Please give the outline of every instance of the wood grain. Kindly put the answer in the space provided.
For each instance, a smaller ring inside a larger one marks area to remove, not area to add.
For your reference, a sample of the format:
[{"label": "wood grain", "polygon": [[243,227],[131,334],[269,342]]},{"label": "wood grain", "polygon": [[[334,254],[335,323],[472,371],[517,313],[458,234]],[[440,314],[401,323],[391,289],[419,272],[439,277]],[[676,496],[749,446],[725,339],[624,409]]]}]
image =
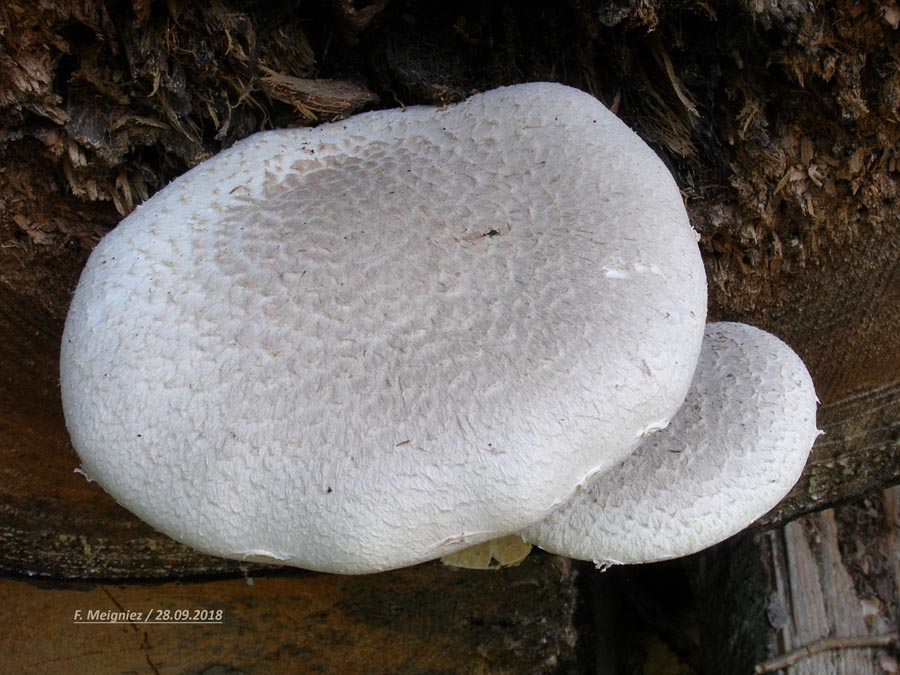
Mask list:
[{"label": "wood grain", "polygon": [[700,600],[701,630],[707,646],[702,655],[709,672],[747,673],[770,672],[783,668],[786,675],[882,675],[897,664],[888,648],[896,642],[896,619],[900,604],[900,568],[897,563],[896,506],[900,493],[898,486],[858,502],[804,516],[768,533],[746,534],[690,560]]},{"label": "wood grain", "polygon": [[[897,73],[892,61],[900,36],[880,14],[844,0],[799,13],[796,21],[775,21],[763,37],[758,16],[737,12],[726,21],[673,4],[667,15],[643,14],[643,3],[623,3],[622,14],[601,20],[564,10],[543,12],[544,22],[512,3],[503,18],[456,14],[452,2],[432,16],[378,2],[348,19],[352,3],[337,3],[338,20],[304,15],[305,5],[272,17],[252,3],[187,7],[165,2],[156,13],[144,2],[110,7],[96,1],[31,3],[11,0],[0,7],[0,306],[0,570],[75,578],[158,578],[235,571],[236,564],[198,555],[157,534],[115,504],[102,490],[73,472],[79,464],[66,436],[58,395],[58,343],[71,292],[92,245],[143,198],[211,153],[261,128],[306,123],[289,105],[271,103],[275,83],[284,99],[337,115],[403,94],[405,105],[445,99],[413,93],[450,87],[456,97],[495,85],[556,77],[600,96],[665,156],[685,194],[709,275],[710,319],[741,320],[771,331],[788,342],[808,364],[822,402],[818,423],[824,430],[802,479],[784,502],[760,522],[774,528],[797,515],[859,497],[900,480],[900,192],[897,116]],[[813,34],[849,68],[866,54],[872,79],[851,70],[825,75],[805,43]],[[677,117],[687,144],[681,154],[659,134],[659,105]],[[480,71],[479,50],[460,47],[493,44],[490,71]],[[340,16],[354,39],[330,48]],[[261,65],[294,79],[265,82]],[[321,77],[319,65],[341,73],[340,81]],[[528,66],[516,59],[526,51],[537,59]],[[491,31],[506,24],[519,27],[500,36]],[[564,69],[550,57],[575,59]],[[335,82],[368,82],[364,88]]]},{"label": "wood grain", "polygon": [[[158,675],[192,673],[437,673],[543,673],[571,658],[575,640],[573,577],[562,560],[540,555],[517,568],[477,573],[455,570],[432,564],[386,574],[358,577],[320,575],[260,576],[198,583],[126,584],[49,583],[0,577],[0,655],[0,672],[28,674],[57,673],[61,675],[143,673]],[[157,620],[160,612],[222,611],[221,624],[154,624],[126,621],[113,624],[76,624],[74,618],[87,619],[89,610],[150,613]]]}]

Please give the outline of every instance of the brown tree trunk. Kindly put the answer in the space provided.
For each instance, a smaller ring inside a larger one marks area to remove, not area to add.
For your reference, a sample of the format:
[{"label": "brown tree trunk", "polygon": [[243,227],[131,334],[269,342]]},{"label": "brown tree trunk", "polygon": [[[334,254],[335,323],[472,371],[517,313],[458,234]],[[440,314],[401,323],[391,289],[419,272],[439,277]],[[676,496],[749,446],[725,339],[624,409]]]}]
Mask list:
[{"label": "brown tree trunk", "polygon": [[787,675],[815,675],[819,673],[844,673],[856,675],[880,675],[896,670],[897,629],[900,612],[900,490],[895,487],[856,503],[811,514],[768,533],[741,536],[689,561],[698,587],[700,626],[704,639],[704,671],[740,674],[783,672]]},{"label": "brown tree trunk", "polygon": [[[540,5],[511,0],[429,3],[406,0],[289,2],[211,1],[204,4],[142,0],[5,0],[0,6],[0,454],[0,570],[79,579],[162,578],[237,571],[237,563],[201,556],[154,532],[73,471],[79,465],[64,428],[58,393],[58,346],[69,298],[90,249],[126,214],[181,172],[258,129],[325,122],[366,108],[448,103],[478,90],[529,80],[558,80],[589,91],[611,107],[663,155],[682,188],[705,258],[710,288],[710,318],[742,320],[774,332],[793,346],[809,366],[822,402],[818,425],[825,430],[799,485],[762,523],[776,526],[800,514],[851,499],[896,482],[900,476],[900,66],[900,7],[894,2],[734,0],[727,3],[577,0]],[[570,652],[571,605],[549,599],[532,614],[515,614],[526,623],[543,613],[557,616],[545,657]],[[512,584],[543,584],[558,562],[547,556],[507,573]],[[453,587],[453,578],[433,579],[434,565],[401,577],[408,588]],[[571,598],[572,579],[564,576],[558,598]],[[458,602],[478,603],[477,592]]]}]

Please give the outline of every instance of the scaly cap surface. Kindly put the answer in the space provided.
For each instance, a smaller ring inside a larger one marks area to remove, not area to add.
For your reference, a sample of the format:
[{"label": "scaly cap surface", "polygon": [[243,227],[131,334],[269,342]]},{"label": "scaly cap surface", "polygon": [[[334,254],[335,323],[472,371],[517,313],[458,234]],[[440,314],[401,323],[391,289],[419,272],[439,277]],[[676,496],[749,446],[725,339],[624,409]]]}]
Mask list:
[{"label": "scaly cap surface", "polygon": [[80,280],[65,327],[61,361],[62,394],[67,425],[86,472],[127,508],[172,538],[214,555],[276,562],[332,572],[363,573],[414,564],[521,529],[569,498],[577,485],[624,457],[648,431],[665,424],[683,400],[696,362],[705,316],[705,274],[678,189],[662,163],[640,139],[592,96],[557,84],[529,84],[490,91],[451,107],[379,111],[316,128],[266,132],[250,137],[185,174],[135,211],[96,247]]},{"label": "scaly cap surface", "polygon": [[599,477],[564,506],[522,534],[527,541],[561,555],[606,564],[650,562],[695,553],[741,531],[778,504],[798,480],[818,432],[816,428],[816,397],[810,375],[799,357],[779,338],[743,323],[713,323],[707,327],[700,358],[687,399],[668,427],[651,437],[618,466]]}]

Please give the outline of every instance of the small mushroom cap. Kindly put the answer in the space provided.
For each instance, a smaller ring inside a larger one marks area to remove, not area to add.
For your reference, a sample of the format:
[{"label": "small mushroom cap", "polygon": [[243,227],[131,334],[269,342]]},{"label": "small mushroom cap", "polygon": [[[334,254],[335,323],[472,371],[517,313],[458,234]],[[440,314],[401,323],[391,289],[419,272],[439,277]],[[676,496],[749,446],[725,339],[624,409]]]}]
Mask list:
[{"label": "small mushroom cap", "polygon": [[691,554],[717,543],[742,530],[774,507],[799,479],[818,432],[815,419],[817,402],[812,381],[802,361],[787,345],[773,335],[742,323],[714,323],[707,326],[698,366],[686,400],[668,427],[650,438],[622,463],[599,477],[564,506],[522,534],[526,540],[542,548],[569,557],[607,564],[651,562]]},{"label": "small mushroom cap", "polygon": [[97,246],[84,270],[66,322],[61,358],[62,396],[68,429],[87,473],[125,506],[161,531],[204,552],[239,559],[263,559],[322,571],[364,573],[413,564],[522,529],[570,497],[577,485],[631,451],[645,431],[664,425],[684,398],[699,353],[706,303],[704,268],[677,187],[661,161],[634,133],[589,94],[551,83],[497,89],[452,107],[378,111],[316,128],[265,132],[247,139],[185,174],[129,216]]}]

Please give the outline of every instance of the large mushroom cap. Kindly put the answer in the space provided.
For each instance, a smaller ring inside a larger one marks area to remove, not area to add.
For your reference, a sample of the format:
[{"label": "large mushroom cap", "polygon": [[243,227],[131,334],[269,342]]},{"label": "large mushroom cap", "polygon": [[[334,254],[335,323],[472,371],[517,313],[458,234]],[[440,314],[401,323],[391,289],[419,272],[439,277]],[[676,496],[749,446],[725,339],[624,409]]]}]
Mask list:
[{"label": "large mushroom cap", "polygon": [[707,327],[698,366],[686,400],[668,428],[654,435],[618,466],[599,477],[564,506],[522,534],[527,541],[558,554],[605,564],[650,562],[695,553],[741,531],[776,505],[798,480],[816,436],[816,398],[811,378],[799,357],[778,338],[754,327],[737,323],[713,323]]},{"label": "large mushroom cap", "polygon": [[675,181],[651,150],[592,96],[557,84],[533,84],[494,90],[452,107],[380,111],[317,128],[265,132],[247,139],[185,174],[124,220],[94,251],[79,283],[66,324],[61,357],[62,393],[67,425],[86,472],[127,508],[178,541],[219,556],[272,561],[326,571],[366,573],[431,559],[527,526],[569,497],[579,483],[623,457],[646,431],[664,425],[682,401],[697,359],[705,316],[705,275]]}]

